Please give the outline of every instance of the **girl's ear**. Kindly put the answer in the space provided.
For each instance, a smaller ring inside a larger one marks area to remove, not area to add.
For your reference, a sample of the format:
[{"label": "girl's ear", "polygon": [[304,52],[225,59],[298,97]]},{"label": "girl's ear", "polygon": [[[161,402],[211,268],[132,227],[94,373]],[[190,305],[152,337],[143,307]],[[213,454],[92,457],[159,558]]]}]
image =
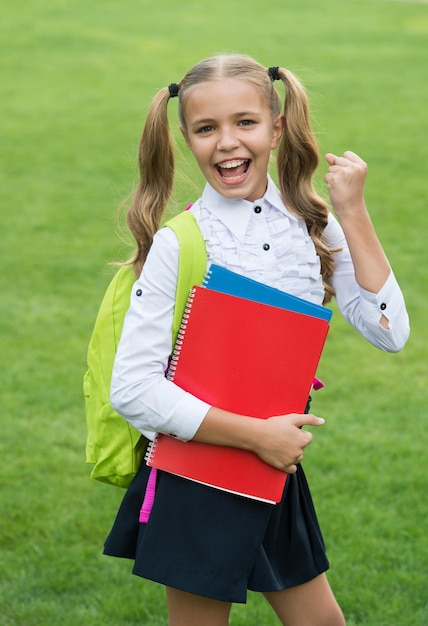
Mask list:
[{"label": "girl's ear", "polygon": [[190,149],[192,149],[191,146],[188,134],[186,129],[182,126],[181,125],[180,130],[184,138],[187,145]]},{"label": "girl's ear", "polygon": [[282,135],[284,128],[285,119],[283,114],[279,114],[274,120],[273,129],[273,134],[271,148],[272,150],[277,147]]}]

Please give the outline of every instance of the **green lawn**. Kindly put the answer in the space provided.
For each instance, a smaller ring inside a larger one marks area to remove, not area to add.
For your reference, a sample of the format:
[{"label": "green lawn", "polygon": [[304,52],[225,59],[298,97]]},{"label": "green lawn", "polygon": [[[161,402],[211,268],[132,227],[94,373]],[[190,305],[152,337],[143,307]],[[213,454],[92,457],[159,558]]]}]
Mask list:
[{"label": "green lawn", "polygon": [[[82,389],[86,349],[99,301],[111,274],[108,262],[128,254],[114,233],[114,212],[134,183],[136,149],[146,106],[158,88],[178,80],[198,59],[219,51],[245,51],[267,65],[287,66],[301,76],[311,96],[314,123],[323,153],[355,150],[370,164],[366,195],[372,217],[406,296],[413,334],[402,354],[387,355],[364,343],[336,312],[319,373],[328,386],[316,395],[313,410],[327,419],[304,458],[332,564],[330,579],[350,626],[425,626],[428,622],[426,579],[428,569],[426,452],[428,441],[425,397],[428,349],[426,318],[428,276],[426,246],[428,226],[427,193],[428,3],[417,2],[305,0],[290,2],[218,1],[214,3],[136,0],[20,1],[5,4],[0,22],[0,80],[1,316],[1,411],[0,622],[2,626],[166,625],[163,590],[130,574],[131,564],[101,556],[102,546],[123,491],[91,481],[84,462],[85,428]],[[248,605],[233,608],[232,626],[258,626],[277,622],[259,596],[250,593]],[[197,192],[179,177],[171,212],[197,197]],[[201,181],[190,160],[185,176]],[[320,189],[325,168],[323,162],[318,173]],[[171,102],[171,119],[175,119],[176,103]]]}]

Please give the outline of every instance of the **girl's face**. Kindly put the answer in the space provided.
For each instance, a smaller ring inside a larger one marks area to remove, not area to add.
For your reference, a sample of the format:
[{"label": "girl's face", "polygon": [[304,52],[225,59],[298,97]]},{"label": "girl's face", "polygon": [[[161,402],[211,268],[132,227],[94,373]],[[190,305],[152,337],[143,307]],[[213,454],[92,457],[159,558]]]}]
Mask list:
[{"label": "girl's face", "polygon": [[253,84],[245,80],[229,78],[204,82],[191,88],[186,97],[184,110],[185,128],[181,129],[184,137],[208,183],[223,196],[232,199],[242,198],[251,201],[261,198],[266,191],[268,166],[271,150],[276,148],[283,129],[283,115],[278,115],[274,120],[261,91]]}]

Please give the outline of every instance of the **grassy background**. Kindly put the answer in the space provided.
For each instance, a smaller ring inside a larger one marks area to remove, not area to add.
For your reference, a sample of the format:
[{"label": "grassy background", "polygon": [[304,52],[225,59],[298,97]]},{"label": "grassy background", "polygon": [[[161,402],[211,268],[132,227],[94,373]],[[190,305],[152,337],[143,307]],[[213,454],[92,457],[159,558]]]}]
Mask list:
[{"label": "grassy background", "polygon": [[[286,65],[300,76],[310,92],[314,121],[322,152],[353,149],[369,162],[370,171],[366,194],[372,217],[405,293],[413,330],[406,350],[396,355],[382,354],[367,344],[336,314],[320,372],[328,387],[317,395],[313,410],[328,419],[304,459],[332,564],[330,580],[351,626],[421,626],[428,623],[426,580],[428,566],[426,476],[427,434],[425,400],[428,347],[426,328],[427,272],[425,240],[428,225],[427,194],[428,5],[416,2],[306,0],[263,3],[219,0],[215,3],[136,0],[17,1],[3,6],[0,24],[0,98],[1,298],[1,412],[0,621],[3,626],[154,625],[166,624],[162,589],[130,575],[130,563],[101,557],[102,544],[123,492],[91,481],[84,460],[85,426],[81,387],[86,348],[100,298],[111,274],[106,262],[126,255],[113,230],[113,214],[134,181],[136,149],[146,105],[157,89],[179,79],[194,62],[217,51],[245,51],[267,65]],[[258,596],[250,593],[248,606],[233,608],[232,626],[274,623],[270,610]],[[180,179],[172,211],[197,196]],[[200,181],[191,163],[185,174]],[[319,183],[326,169],[320,165]]]}]

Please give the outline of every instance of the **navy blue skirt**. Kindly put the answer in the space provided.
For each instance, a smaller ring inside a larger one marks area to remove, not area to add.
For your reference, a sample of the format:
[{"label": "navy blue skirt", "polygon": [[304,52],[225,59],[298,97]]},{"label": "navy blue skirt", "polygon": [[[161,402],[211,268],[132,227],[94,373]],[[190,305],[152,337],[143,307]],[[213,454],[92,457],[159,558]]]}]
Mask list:
[{"label": "navy blue skirt", "polygon": [[262,592],[277,591],[308,582],[329,568],[322,536],[303,469],[299,465],[297,473],[288,475],[282,499],[276,506],[231,494],[159,471],[153,508],[147,523],[139,523],[139,514],[144,497],[150,469],[144,463],[125,495],[110,533],[105,543],[104,554],[134,560],[133,573],[161,584],[218,600],[242,603],[246,601],[248,589]]}]

